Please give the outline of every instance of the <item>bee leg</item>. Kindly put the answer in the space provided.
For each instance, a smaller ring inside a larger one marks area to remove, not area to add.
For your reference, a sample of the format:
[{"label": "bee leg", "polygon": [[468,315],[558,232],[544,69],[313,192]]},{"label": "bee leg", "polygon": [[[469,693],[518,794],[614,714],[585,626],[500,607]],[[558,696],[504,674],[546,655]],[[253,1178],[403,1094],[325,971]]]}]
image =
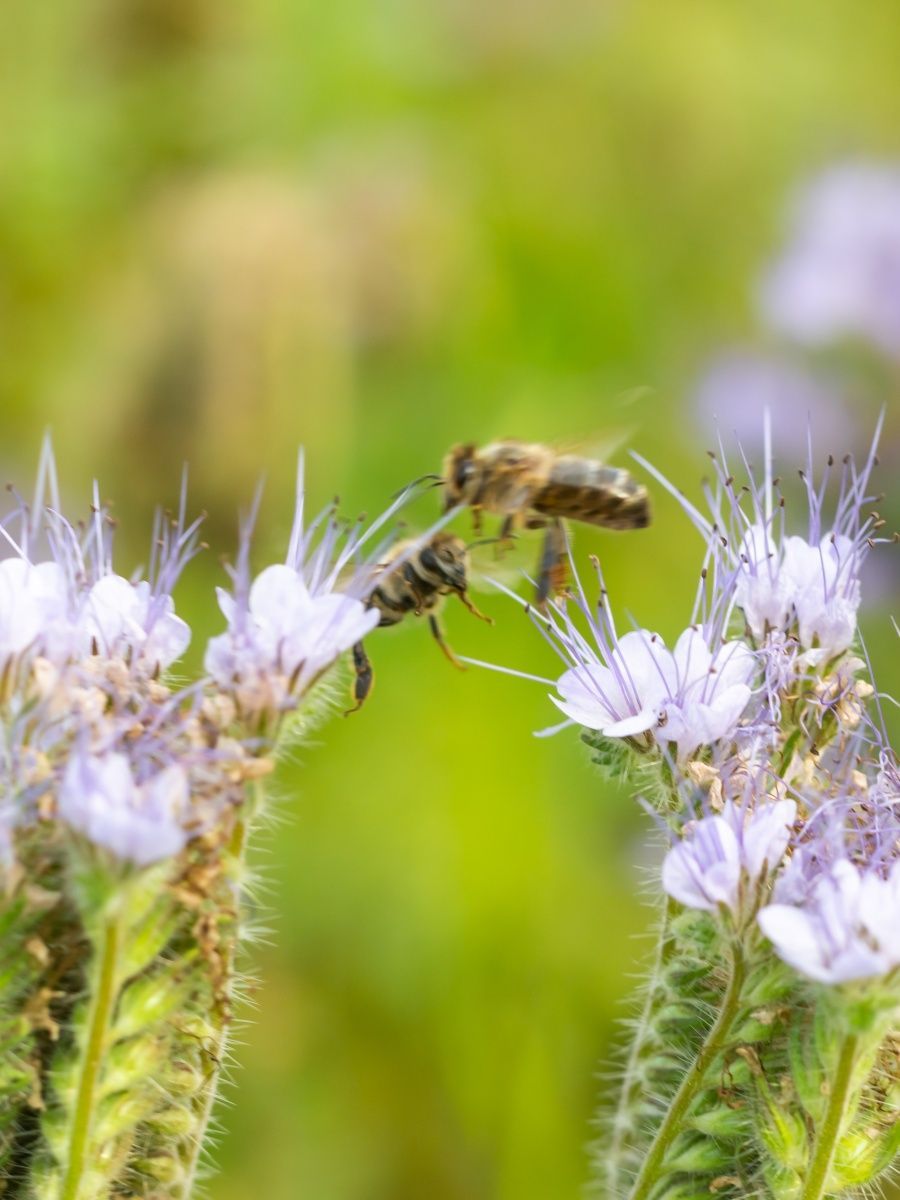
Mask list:
[{"label": "bee leg", "polygon": [[483,529],[482,518],[482,510],[480,505],[472,505],[471,508],[473,529],[476,535],[480,537]]},{"label": "bee leg", "polygon": [[498,560],[509,549],[513,548],[515,541],[515,531],[518,521],[518,513],[510,513],[505,516],[498,535],[495,556]]},{"label": "bee leg", "polygon": [[352,648],[352,658],[355,675],[353,689],[353,697],[355,704],[343,714],[345,717],[359,710],[369,695],[374,683],[374,672],[362,641],[359,641]]},{"label": "bee leg", "polygon": [[564,590],[567,580],[566,558],[567,550],[567,541],[564,528],[560,520],[554,519],[547,528],[537,573],[536,603],[540,607],[545,605],[551,594],[558,594]]},{"label": "bee leg", "polygon": [[474,604],[465,590],[456,593],[466,608],[475,616],[489,624],[494,624],[493,618],[481,612]]},{"label": "bee leg", "polygon": [[452,650],[445,640],[437,620],[433,615],[429,615],[429,625],[433,636],[444,654],[453,665],[461,670],[466,670],[464,664],[460,663]]}]

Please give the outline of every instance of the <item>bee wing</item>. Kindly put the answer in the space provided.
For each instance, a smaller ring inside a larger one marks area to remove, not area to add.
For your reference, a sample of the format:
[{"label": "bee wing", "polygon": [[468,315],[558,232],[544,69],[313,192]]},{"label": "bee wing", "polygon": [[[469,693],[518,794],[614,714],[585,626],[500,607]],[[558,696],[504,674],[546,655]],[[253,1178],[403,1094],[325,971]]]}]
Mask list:
[{"label": "bee wing", "polygon": [[468,583],[469,589],[477,593],[496,593],[498,583],[513,591],[520,592],[525,598],[531,593],[541,551],[543,535],[539,532],[529,532],[517,538],[513,545],[488,544],[475,546],[469,553]]},{"label": "bee wing", "polygon": [[576,455],[606,464],[624,452],[642,424],[640,408],[653,393],[649,387],[640,386],[620,392],[617,397],[604,403],[604,410],[613,424],[601,432],[594,431],[581,437],[553,441],[552,446],[560,455]]}]

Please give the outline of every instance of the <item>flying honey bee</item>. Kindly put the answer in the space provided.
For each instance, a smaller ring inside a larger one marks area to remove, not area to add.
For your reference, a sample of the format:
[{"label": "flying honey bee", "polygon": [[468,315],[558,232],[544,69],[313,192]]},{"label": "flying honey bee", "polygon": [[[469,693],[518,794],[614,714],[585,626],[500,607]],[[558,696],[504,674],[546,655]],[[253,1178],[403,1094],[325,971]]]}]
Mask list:
[{"label": "flying honey bee", "polygon": [[[431,633],[450,662],[464,670],[445,639],[437,618],[437,612],[445,597],[455,594],[473,615],[489,623],[491,619],[476,608],[467,594],[468,547],[460,537],[440,531],[423,545],[411,550],[416,540],[408,539],[394,546],[386,560],[376,566],[378,582],[368,597],[367,606],[379,611],[378,627],[397,625],[408,615],[427,616]],[[360,709],[370,692],[374,681],[374,673],[363,643],[354,644],[352,655],[355,675],[353,691],[354,705],[345,716]]]},{"label": "flying honey bee", "polygon": [[565,586],[567,541],[563,520],[571,520],[615,530],[646,528],[651,518],[648,492],[627,471],[576,455],[562,455],[544,445],[504,439],[479,449],[473,443],[454,446],[444,459],[442,475],[446,511],[463,504],[472,509],[476,531],[481,529],[481,512],[497,513],[504,516],[498,540],[509,541],[518,528],[546,530],[538,571],[536,600],[541,604]]}]

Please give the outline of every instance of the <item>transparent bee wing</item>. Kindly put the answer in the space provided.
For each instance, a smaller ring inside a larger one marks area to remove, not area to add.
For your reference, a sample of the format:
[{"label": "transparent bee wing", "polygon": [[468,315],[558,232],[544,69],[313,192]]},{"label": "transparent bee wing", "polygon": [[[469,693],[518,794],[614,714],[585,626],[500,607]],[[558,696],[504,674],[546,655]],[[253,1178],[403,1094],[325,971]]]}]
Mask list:
[{"label": "transparent bee wing", "polygon": [[469,553],[468,581],[470,590],[479,593],[496,593],[498,583],[526,598],[533,593],[534,586],[533,582],[542,550],[544,533],[540,530],[519,533],[511,544],[484,544],[472,546]]},{"label": "transparent bee wing", "polygon": [[649,387],[639,386],[621,392],[612,398],[603,400],[603,428],[590,431],[580,436],[554,440],[550,445],[561,455],[575,455],[607,464],[617,457],[621,458],[643,422],[643,407],[653,393]]}]

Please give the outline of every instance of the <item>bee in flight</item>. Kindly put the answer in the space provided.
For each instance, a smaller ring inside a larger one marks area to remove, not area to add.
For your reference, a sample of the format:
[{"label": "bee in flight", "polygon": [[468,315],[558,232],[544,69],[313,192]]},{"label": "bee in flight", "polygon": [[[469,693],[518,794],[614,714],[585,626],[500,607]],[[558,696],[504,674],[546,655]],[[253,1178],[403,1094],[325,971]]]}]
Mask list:
[{"label": "bee in flight", "polygon": [[[395,544],[386,560],[375,567],[378,581],[368,597],[367,606],[379,611],[378,628],[396,625],[409,615],[427,615],[431,633],[450,662],[464,670],[445,639],[437,618],[437,612],[445,597],[455,594],[473,615],[492,624],[491,619],[476,608],[467,594],[468,547],[461,538],[447,532],[439,532],[417,548],[414,538]],[[352,655],[355,675],[353,691],[354,705],[345,716],[360,709],[370,692],[374,681],[374,673],[363,642],[354,644]]]},{"label": "bee in flight", "polygon": [[626,471],[581,456],[563,455],[544,445],[504,439],[479,449],[473,444],[456,445],[445,457],[442,475],[446,511],[463,504],[473,509],[475,528],[480,531],[482,511],[503,515],[499,541],[509,541],[518,528],[546,530],[538,571],[536,600],[540,604],[565,587],[567,542],[563,520],[571,520],[615,530],[646,528],[650,521],[649,493]]}]

